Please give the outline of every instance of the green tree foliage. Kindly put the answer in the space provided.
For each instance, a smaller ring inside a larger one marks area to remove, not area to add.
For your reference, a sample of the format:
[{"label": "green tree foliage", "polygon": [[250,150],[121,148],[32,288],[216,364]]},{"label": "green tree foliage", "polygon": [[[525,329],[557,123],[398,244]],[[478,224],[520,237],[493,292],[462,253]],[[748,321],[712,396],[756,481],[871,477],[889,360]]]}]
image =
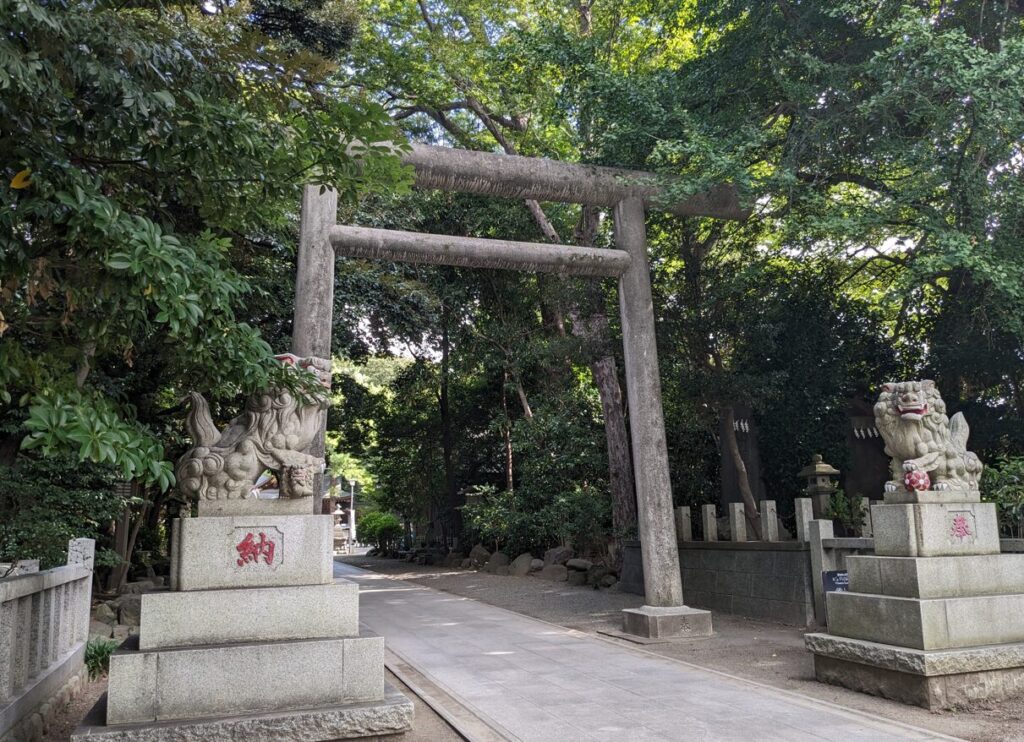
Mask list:
[{"label": "green tree foliage", "polygon": [[[764,488],[782,502],[796,493],[796,471],[817,451],[846,466],[847,406],[874,398],[879,382],[898,377],[935,377],[953,410],[964,409],[972,425],[972,445],[986,457],[1024,447],[1024,362],[1021,192],[1024,130],[1021,13],[1013,3],[787,2],[753,4],[736,0],[566,3],[448,0],[428,3],[367,3],[355,55],[359,77],[414,137],[453,144],[671,172],[685,177],[679,197],[723,180],[735,183],[755,213],[745,225],[650,216],[649,233],[673,484],[679,502],[717,500],[722,415],[733,404],[751,405],[760,424]],[[568,463],[560,479],[545,429],[560,430],[558,446],[601,448],[599,427],[568,424],[592,403],[588,384],[557,383],[567,354],[578,364],[586,353],[552,334],[537,333],[543,300],[514,312],[506,293],[537,291],[529,279],[492,279],[466,271],[449,273],[448,292],[488,280],[502,282],[505,296],[473,289],[459,321],[476,329],[453,345],[454,382],[469,411],[484,410],[487,426],[458,423],[454,448],[484,450],[491,464],[457,471],[457,489],[483,484],[497,491],[469,509],[474,531],[498,542],[497,523],[508,533],[545,532],[538,514],[549,500],[530,501],[533,482],[556,498],[568,482],[599,481]],[[433,381],[427,380],[428,357],[417,393],[396,394],[386,414],[403,423],[378,430],[380,451],[408,445],[404,479],[435,477],[413,500],[427,503],[444,476]],[[522,230],[511,206],[500,217],[478,200],[441,198],[419,201],[406,229],[538,239],[537,224]],[[438,332],[440,313],[424,310],[395,318],[379,312],[380,326]],[[572,234],[575,210],[542,204],[559,235]],[[514,453],[511,492],[498,467],[504,436]],[[503,394],[485,407],[473,393],[497,384]],[[575,286],[559,282],[560,299],[571,299]],[[607,223],[596,234],[599,245],[609,239]],[[517,402],[524,391],[533,417]]]},{"label": "green tree foliage", "polygon": [[359,518],[357,526],[357,534],[360,541],[364,543],[368,542],[373,543],[378,550],[382,552],[395,548],[403,533],[403,528],[397,517],[390,513],[378,511],[372,511]]},{"label": "green tree foliage", "polygon": [[[371,188],[398,182],[397,159],[379,152],[348,151],[345,141],[385,142],[394,136],[378,106],[342,94],[333,64],[310,53],[283,54],[235,8],[211,15],[183,6],[150,9],[78,2],[38,4],[32,0],[2,0],[5,32],[0,42],[0,166],[7,175],[0,189],[0,397],[8,413],[25,410],[26,447],[114,465],[121,474],[166,486],[172,481],[159,430],[137,405],[167,409],[191,385],[225,398],[268,383],[271,349],[247,315],[247,302],[261,291],[261,245],[288,236],[302,183],[316,178],[336,186],[347,200]],[[159,382],[143,400],[132,399],[135,368]],[[289,306],[276,306],[274,315],[291,315]],[[278,262],[272,280],[282,281]],[[254,316],[257,325],[272,318]]]}]

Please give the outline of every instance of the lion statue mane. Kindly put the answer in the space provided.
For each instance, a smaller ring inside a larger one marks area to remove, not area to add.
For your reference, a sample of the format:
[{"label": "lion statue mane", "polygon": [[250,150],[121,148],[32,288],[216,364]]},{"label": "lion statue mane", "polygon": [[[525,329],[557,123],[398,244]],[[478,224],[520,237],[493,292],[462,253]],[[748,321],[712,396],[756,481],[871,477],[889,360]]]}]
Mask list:
[{"label": "lion statue mane", "polygon": [[874,410],[877,427],[884,440],[886,454],[891,457],[892,480],[885,484],[886,491],[893,492],[903,488],[905,473],[920,470],[928,473],[934,490],[974,494],[978,492],[982,465],[977,455],[966,448],[970,429],[962,413],[947,418],[946,407],[933,380],[892,382],[884,384]]},{"label": "lion statue mane", "polygon": [[[210,500],[241,499],[248,497],[259,476],[267,469],[277,472],[281,498],[312,497],[315,474],[321,470],[323,459],[306,453],[320,429],[328,404],[327,394],[319,395],[312,403],[300,401],[287,390],[273,389],[254,394],[248,399],[244,411],[232,420],[223,431],[219,431],[212,421],[207,400],[197,392],[190,393],[190,410],[186,424],[195,445],[177,462],[176,473],[179,489],[186,497]],[[289,354],[277,357],[287,364],[310,371],[326,386],[330,378],[330,361],[317,358],[300,359]]]}]

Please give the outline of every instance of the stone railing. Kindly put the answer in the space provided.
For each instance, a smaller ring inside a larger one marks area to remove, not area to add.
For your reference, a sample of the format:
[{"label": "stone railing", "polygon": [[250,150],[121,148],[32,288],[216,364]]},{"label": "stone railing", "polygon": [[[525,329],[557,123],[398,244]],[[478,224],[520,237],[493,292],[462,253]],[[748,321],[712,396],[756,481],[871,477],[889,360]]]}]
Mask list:
[{"label": "stone railing", "polygon": [[69,542],[68,564],[57,568],[0,579],[0,740],[37,738],[42,732],[43,720],[54,699],[71,693],[70,688],[80,683],[89,628],[92,578],[95,542],[91,539],[76,539]]}]

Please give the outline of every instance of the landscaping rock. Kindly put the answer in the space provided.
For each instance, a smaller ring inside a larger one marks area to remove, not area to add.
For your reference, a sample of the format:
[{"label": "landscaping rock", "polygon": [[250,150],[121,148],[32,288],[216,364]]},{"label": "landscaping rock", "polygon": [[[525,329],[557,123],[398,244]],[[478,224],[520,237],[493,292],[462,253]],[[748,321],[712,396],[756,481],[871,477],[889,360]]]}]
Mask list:
[{"label": "landscaping rock", "polygon": [[479,544],[476,544],[470,552],[469,557],[472,566],[477,567],[481,567],[487,563],[491,555],[491,554],[486,548]]},{"label": "landscaping rock", "polygon": [[150,591],[155,587],[154,582],[149,579],[126,583],[120,592],[123,594],[137,594]]},{"label": "landscaping rock", "polygon": [[565,564],[568,569],[582,571],[586,572],[588,570],[593,566],[592,562],[588,560],[580,558],[574,558],[566,561]]},{"label": "landscaping rock", "polygon": [[587,572],[576,570],[568,570],[567,575],[567,584],[575,586],[584,586],[587,582]]},{"label": "landscaping rock", "polygon": [[562,564],[547,565],[536,574],[542,579],[554,581],[567,581],[568,569]]},{"label": "landscaping rock", "polygon": [[574,557],[574,552],[571,548],[559,546],[546,551],[544,557],[544,562],[545,566],[556,565],[564,565],[566,562]]},{"label": "landscaping rock", "polygon": [[530,563],[530,572],[536,572],[541,570],[545,565],[543,559],[533,559]]},{"label": "landscaping rock", "polygon": [[89,634],[90,638],[95,637],[106,638],[110,638],[112,633],[112,625],[101,621],[91,620],[89,627]]},{"label": "landscaping rock", "polygon": [[[510,563],[509,568],[510,574],[517,576],[527,576],[531,570],[531,565],[534,560],[530,553],[523,553]],[[541,567],[543,566],[543,562],[541,562]]]},{"label": "landscaping rock", "polygon": [[139,626],[141,615],[141,595],[126,595],[118,599],[119,605],[119,623],[129,626]]},{"label": "landscaping rock", "polygon": [[612,587],[617,584],[618,580],[615,576],[611,574],[607,574],[602,578],[600,583],[602,587],[608,588]]},{"label": "landscaping rock", "polygon": [[498,551],[489,557],[487,563],[483,566],[483,571],[494,574],[497,568],[503,567],[506,568],[506,575],[509,562],[509,557],[503,552]]},{"label": "landscaping rock", "polygon": [[119,624],[113,627],[112,636],[114,640],[123,641],[131,635],[131,627]]},{"label": "landscaping rock", "polygon": [[461,565],[464,560],[462,553],[454,552],[449,554],[446,558],[445,562],[445,566],[450,567],[457,567]]},{"label": "landscaping rock", "polygon": [[603,579],[611,573],[608,567],[604,565],[597,564],[590,567],[590,568],[587,572],[587,583],[595,587],[600,586]]},{"label": "landscaping rock", "polygon": [[493,569],[492,574],[499,576],[510,576],[510,571],[508,566],[499,566],[494,568]]},{"label": "landscaping rock", "polygon": [[472,560],[468,558],[463,559],[460,565],[461,568],[466,569],[471,568],[473,565]]},{"label": "landscaping rock", "polygon": [[102,603],[97,606],[93,612],[93,618],[97,621],[107,624],[111,626],[117,623],[117,610],[108,603]]}]

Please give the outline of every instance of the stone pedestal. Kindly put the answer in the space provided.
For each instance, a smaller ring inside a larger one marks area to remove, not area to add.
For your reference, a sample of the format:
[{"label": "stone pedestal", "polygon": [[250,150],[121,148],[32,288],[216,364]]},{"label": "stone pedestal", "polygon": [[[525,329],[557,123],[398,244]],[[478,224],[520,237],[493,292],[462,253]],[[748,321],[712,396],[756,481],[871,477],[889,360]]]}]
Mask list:
[{"label": "stone pedestal", "polygon": [[817,679],[935,710],[1024,694],[1024,555],[1000,554],[995,505],[942,492],[888,493],[883,503],[872,508],[876,555],[847,557],[850,592],[827,594],[828,633],[807,634],[806,645],[814,654]]},{"label": "stone pedestal", "polygon": [[638,608],[623,610],[623,628],[625,634],[652,640],[708,637],[712,636],[712,615],[710,611],[697,609],[686,606],[658,607],[644,605]]},{"label": "stone pedestal", "polygon": [[272,514],[262,502],[256,512],[244,513],[244,506],[216,509],[217,515],[181,520],[174,525],[179,540],[172,562],[176,591],[142,595],[140,635],[131,637],[111,656],[108,693],[72,739],[125,740],[329,740],[397,735],[410,729],[413,705],[384,682],[384,638],[358,634],[358,586],[332,577],[332,516],[295,514],[294,506]]}]

